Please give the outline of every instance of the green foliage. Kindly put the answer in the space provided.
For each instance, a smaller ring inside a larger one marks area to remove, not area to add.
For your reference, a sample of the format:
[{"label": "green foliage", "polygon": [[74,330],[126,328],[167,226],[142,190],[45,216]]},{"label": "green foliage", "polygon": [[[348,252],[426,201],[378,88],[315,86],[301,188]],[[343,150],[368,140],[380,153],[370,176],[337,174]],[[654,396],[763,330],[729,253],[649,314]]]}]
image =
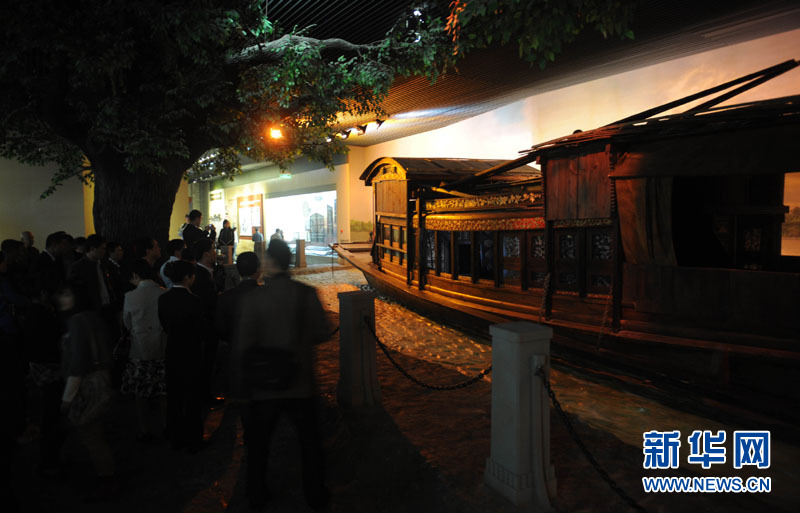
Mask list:
[{"label": "green foliage", "polygon": [[[393,36],[378,44],[331,49],[329,44],[306,37],[300,32],[281,35],[263,14],[263,2],[243,0],[224,1],[90,0],[74,3],[44,0],[2,4],[0,15],[4,26],[0,55],[0,155],[33,164],[56,162],[60,165],[48,192],[73,175],[91,180],[91,172],[183,172],[208,151],[216,157],[197,163],[197,168],[234,174],[240,169],[237,151],[256,159],[270,160],[284,167],[302,153],[332,166],[333,155],[347,151],[340,139],[327,140],[340,113],[381,113],[380,103],[397,73],[418,73],[434,67],[436,51],[445,51],[447,38],[440,26],[424,33],[422,42],[412,43]],[[285,137],[275,141],[266,135],[271,127],[280,128]]]},{"label": "green foliage", "polygon": [[[32,164],[58,163],[58,170],[46,195],[71,176],[90,181],[93,173],[182,173],[194,164],[196,172],[235,175],[241,172],[238,154],[274,162],[285,169],[301,153],[333,168],[333,157],[348,150],[341,139],[330,135],[343,114],[382,116],[381,104],[395,77],[423,74],[435,79],[453,63],[453,37],[460,57],[470,49],[518,40],[522,57],[542,65],[551,59],[584,28],[592,28],[608,36],[631,36],[627,25],[632,11],[629,1],[579,0],[562,1],[477,0],[427,3],[420,14],[407,14],[382,40],[368,46],[310,39],[301,31],[282,34],[276,21],[264,17],[262,0],[83,0],[79,2],[37,0],[0,4],[0,20],[4,21],[0,54],[0,156]],[[284,137],[275,140],[268,135],[271,128],[280,129]]]},{"label": "green foliage", "polygon": [[543,68],[584,30],[592,29],[600,33],[604,38],[611,37],[633,38],[633,32],[629,27],[633,14],[635,4],[634,0],[455,0],[450,3],[450,14],[445,28],[452,37],[456,53],[461,54],[494,44],[504,45],[513,42],[517,43],[520,57]]}]

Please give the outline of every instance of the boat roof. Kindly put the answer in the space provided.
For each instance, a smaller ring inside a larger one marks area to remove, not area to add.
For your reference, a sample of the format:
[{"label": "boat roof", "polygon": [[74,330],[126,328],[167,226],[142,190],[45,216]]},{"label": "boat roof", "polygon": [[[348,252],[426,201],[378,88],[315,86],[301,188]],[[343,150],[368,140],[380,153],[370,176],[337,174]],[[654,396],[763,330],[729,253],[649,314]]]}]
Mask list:
[{"label": "boat roof", "polygon": [[670,115],[656,116],[645,119],[612,124],[588,131],[580,132],[538,144],[523,153],[527,154],[544,155],[566,152],[573,152],[576,147],[592,144],[622,143],[639,141],[658,140],[681,137],[695,137],[700,135],[725,134],[725,132],[794,125],[800,125],[800,95],[713,108]]},{"label": "boat roof", "polygon": [[[372,162],[361,175],[360,179],[365,181],[365,185],[371,185],[373,181],[387,180],[406,180],[424,183],[435,184],[453,181],[473,176],[481,172],[512,162],[511,160],[483,159],[437,158],[382,157]],[[498,175],[487,177],[487,181],[512,183],[541,177],[540,170],[532,166],[522,164]]]}]

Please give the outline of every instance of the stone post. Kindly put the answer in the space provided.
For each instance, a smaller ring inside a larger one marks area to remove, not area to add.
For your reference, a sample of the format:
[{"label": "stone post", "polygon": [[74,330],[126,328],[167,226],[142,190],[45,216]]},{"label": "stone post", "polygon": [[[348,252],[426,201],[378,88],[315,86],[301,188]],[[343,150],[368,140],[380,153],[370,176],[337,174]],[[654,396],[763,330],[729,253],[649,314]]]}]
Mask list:
[{"label": "stone post", "polygon": [[550,460],[550,417],[549,400],[541,378],[535,375],[537,368],[541,367],[549,378],[549,364],[551,328],[528,322],[514,322],[490,326],[492,349],[491,448],[485,471],[485,482],[492,488],[510,500],[517,506],[523,506],[537,512],[550,511],[550,499],[555,497],[556,483],[554,468]]},{"label": "stone post", "polygon": [[297,239],[296,242],[295,267],[299,268],[306,267],[305,243],[305,239]]},{"label": "stone post", "polygon": [[365,326],[363,319],[367,316],[373,329],[375,324],[374,303],[374,294],[363,291],[353,291],[338,293],[340,312],[340,330],[339,334],[340,346],[340,376],[337,388],[337,401],[342,408],[369,408],[381,405],[381,393],[376,370],[376,344],[373,336]]}]

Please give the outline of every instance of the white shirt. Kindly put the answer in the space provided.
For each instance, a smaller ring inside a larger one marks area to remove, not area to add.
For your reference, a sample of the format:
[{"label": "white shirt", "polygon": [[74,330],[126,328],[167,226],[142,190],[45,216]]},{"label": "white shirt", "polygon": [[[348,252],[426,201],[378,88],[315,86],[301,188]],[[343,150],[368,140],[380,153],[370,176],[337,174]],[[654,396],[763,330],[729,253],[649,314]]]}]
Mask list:
[{"label": "white shirt", "polygon": [[164,283],[168,289],[172,288],[174,285],[172,281],[167,277],[164,271],[167,264],[174,261],[179,260],[179,258],[174,256],[174,255],[169,257],[169,258],[161,267],[159,273]]},{"label": "white shirt", "polygon": [[136,289],[125,294],[123,310],[123,321],[125,325],[131,332],[131,340],[130,359],[135,360],[160,360],[165,358],[166,336],[158,318],[158,297],[166,291],[152,280],[142,280]]}]

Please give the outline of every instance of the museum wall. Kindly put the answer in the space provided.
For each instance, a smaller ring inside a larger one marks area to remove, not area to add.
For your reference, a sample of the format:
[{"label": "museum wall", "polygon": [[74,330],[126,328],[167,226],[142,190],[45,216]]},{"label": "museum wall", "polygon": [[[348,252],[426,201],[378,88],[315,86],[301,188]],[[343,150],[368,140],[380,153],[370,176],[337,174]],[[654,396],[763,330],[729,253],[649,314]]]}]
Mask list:
[{"label": "museum wall", "polygon": [[68,181],[53,194],[45,199],[40,199],[40,195],[49,186],[54,167],[36,167],[24,165],[12,160],[2,159],[0,163],[0,237],[4,239],[8,238],[19,239],[21,231],[28,230],[34,233],[36,246],[42,249],[48,234],[59,230],[63,230],[75,235],[85,235],[82,187],[77,179]]}]

